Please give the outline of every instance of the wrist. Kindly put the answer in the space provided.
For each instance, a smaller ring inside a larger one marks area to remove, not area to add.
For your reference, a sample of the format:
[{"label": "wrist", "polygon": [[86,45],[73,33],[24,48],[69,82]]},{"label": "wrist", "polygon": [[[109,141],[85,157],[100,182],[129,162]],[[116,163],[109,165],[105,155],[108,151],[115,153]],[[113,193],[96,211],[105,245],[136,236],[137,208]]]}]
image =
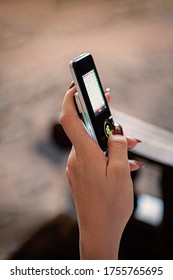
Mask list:
[{"label": "wrist", "polygon": [[115,234],[113,238],[108,234],[106,235],[102,233],[87,234],[86,231],[85,233],[81,233],[80,238],[80,258],[83,259],[103,260],[107,259],[111,260],[112,259],[118,259],[118,252],[119,248],[120,238],[116,238]]}]

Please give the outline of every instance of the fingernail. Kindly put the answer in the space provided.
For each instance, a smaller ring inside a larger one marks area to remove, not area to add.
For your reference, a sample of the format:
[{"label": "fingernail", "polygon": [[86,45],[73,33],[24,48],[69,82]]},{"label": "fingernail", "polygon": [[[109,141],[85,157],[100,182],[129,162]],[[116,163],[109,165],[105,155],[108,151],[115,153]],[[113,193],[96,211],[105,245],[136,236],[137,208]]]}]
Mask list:
[{"label": "fingernail", "polygon": [[116,123],[114,123],[114,125],[113,129],[112,134],[117,135],[124,135],[122,126],[120,124]]},{"label": "fingernail", "polygon": [[105,91],[106,92],[110,92],[111,91],[110,88],[106,88]]},{"label": "fingernail", "polygon": [[131,161],[138,165],[140,169],[145,167],[145,165],[141,162],[134,160]]},{"label": "fingernail", "polygon": [[69,87],[70,90],[72,87],[74,87],[75,84],[74,81],[72,81]]},{"label": "fingernail", "polygon": [[143,141],[137,138],[133,138],[135,139],[137,143],[141,143]]}]

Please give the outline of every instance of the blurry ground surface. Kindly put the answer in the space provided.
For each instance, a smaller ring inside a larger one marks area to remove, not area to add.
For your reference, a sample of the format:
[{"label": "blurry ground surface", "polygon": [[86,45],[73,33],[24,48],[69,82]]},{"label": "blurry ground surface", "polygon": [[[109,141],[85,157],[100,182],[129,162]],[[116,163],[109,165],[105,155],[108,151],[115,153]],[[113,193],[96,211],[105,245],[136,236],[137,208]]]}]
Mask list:
[{"label": "blurry ground surface", "polygon": [[[16,248],[34,231],[44,222],[60,213],[73,211],[68,185],[64,173],[67,157],[67,153],[54,146],[50,139],[50,129],[52,124],[57,118],[64,94],[71,81],[71,77],[68,68],[68,61],[75,55],[85,52],[91,52],[94,56],[105,88],[109,86],[112,91],[112,98],[111,103],[113,107],[167,129],[173,132],[173,6],[173,2],[169,0],[148,0],[144,1],[122,0],[113,1],[95,0],[82,1],[34,0],[30,1],[18,0],[1,0],[0,5],[0,258],[6,258],[9,253]],[[152,179],[142,184],[150,189],[150,183],[155,184],[154,180],[158,175],[158,170],[153,167],[145,170],[146,178],[151,175]]]}]

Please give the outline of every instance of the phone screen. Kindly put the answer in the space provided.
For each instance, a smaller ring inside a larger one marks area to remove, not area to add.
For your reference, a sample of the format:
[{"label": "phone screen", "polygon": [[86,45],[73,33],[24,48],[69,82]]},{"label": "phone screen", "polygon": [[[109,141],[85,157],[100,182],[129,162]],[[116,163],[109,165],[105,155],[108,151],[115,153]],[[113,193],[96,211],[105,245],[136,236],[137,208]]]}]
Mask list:
[{"label": "phone screen", "polygon": [[88,93],[89,98],[95,115],[96,116],[103,112],[106,108],[106,104],[103,96],[101,88],[97,79],[96,73],[93,69],[82,76],[86,89]]}]

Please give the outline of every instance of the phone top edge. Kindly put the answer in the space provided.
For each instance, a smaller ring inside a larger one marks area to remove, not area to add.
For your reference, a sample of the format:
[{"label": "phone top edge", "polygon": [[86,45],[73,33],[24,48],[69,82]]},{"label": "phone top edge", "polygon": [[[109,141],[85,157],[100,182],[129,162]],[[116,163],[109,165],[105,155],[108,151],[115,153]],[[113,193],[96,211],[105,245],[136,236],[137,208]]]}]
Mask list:
[{"label": "phone top edge", "polygon": [[79,61],[84,58],[88,56],[92,56],[91,55],[90,53],[85,53],[81,54],[71,59],[69,63],[71,65],[74,63]]}]

